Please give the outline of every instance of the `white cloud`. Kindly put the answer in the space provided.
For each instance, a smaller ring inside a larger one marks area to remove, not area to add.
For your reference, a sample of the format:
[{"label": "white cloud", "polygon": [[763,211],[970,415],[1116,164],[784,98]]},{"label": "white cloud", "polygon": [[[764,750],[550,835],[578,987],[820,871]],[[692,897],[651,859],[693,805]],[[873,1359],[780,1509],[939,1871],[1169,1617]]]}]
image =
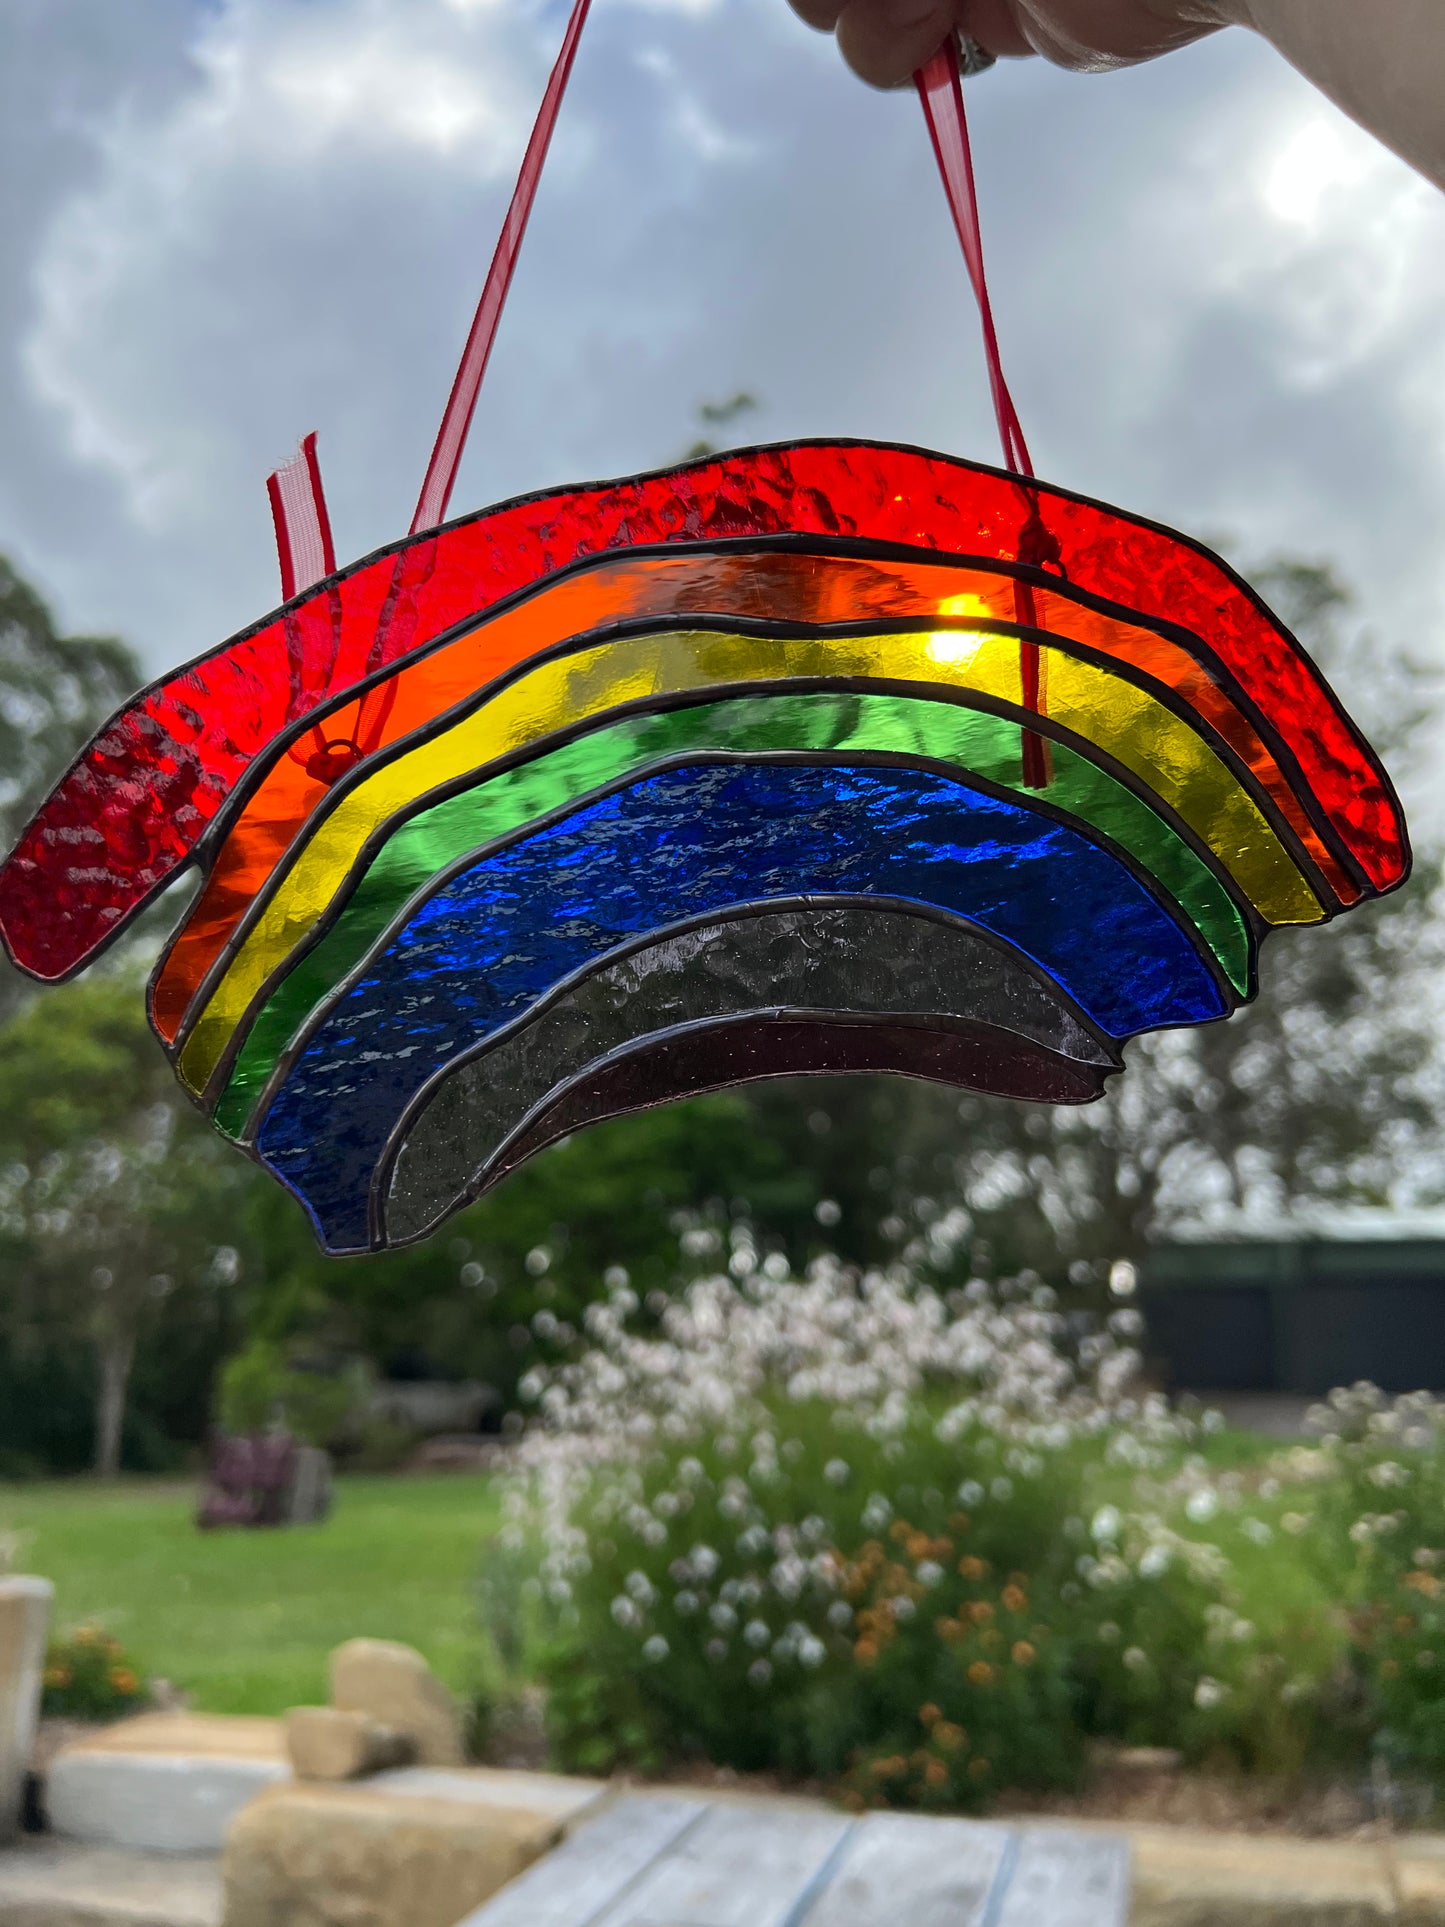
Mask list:
[{"label": "white cloud", "polygon": [[[317,426],[341,550],[354,555],[403,529],[564,13],[554,0],[240,0],[156,9],[156,37],[117,56],[107,0],[20,0],[65,16],[3,104],[0,168],[56,117],[45,90],[94,43],[79,137],[22,217],[0,212],[0,395],[0,544],[37,569],[71,622],[129,632],[160,668],[265,612],[276,594],[262,479],[305,429]],[[1331,110],[1251,36],[1225,36],[1151,69],[1095,80],[1004,66],[970,88],[988,249],[1009,372],[1043,473],[1177,525],[1338,558],[1378,628],[1443,649],[1437,532],[1445,506],[1440,310],[1445,291],[1445,201]],[[863,91],[776,0],[639,0],[591,19],[480,410],[456,505],[666,460],[690,439],[696,403],[749,388],[766,402],[750,434],[869,433],[993,457],[976,321],[913,99]]]}]

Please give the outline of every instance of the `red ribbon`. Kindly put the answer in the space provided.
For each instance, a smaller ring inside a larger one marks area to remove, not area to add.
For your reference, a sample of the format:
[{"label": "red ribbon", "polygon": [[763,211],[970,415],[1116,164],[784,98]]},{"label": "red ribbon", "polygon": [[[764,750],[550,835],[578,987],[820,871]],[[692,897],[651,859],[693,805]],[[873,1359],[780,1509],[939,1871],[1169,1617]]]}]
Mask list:
[{"label": "red ribbon", "polygon": [[441,424],[411,526],[412,535],[436,526],[444,520],[471,422],[554,129],[591,0],[575,0],[559,56],[551,73]]},{"label": "red ribbon", "polygon": [[[952,34],[914,78],[981,319],[989,383],[1006,466],[1017,475],[1033,479],[1033,465],[1004,372],[984,264],[978,204],[956,41]],[[1022,734],[1023,781],[1031,789],[1047,789],[1053,770],[1048,740],[1027,729]],[[1021,695],[1025,709],[1037,715],[1046,713],[1041,655],[1035,643],[1020,644]],[[1041,565],[1047,558],[1048,536],[1041,523],[1036,499],[1029,494],[1027,517],[1018,543],[1020,558]],[[1016,618],[1022,626],[1037,627],[1033,590],[1026,582],[1015,583]]]}]

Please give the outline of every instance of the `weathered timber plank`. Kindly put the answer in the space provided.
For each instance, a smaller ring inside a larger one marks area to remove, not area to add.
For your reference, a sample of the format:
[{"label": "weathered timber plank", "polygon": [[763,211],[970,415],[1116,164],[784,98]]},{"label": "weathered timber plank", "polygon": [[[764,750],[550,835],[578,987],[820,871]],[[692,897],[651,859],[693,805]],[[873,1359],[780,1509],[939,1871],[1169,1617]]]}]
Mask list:
[{"label": "weathered timber plank", "polygon": [[1125,1841],[1109,1836],[1059,1830],[1031,1830],[1021,1835],[1012,1875],[994,1907],[989,1927],[1125,1927],[1129,1903],[1129,1852]]},{"label": "weathered timber plank", "polygon": [[955,1820],[877,1813],[863,1819],[848,1842],[824,1890],[796,1927],[981,1927],[1010,1835],[1006,1828]]},{"label": "weathered timber plank", "polygon": [[563,1843],[462,1921],[457,1927],[587,1927],[614,1906],[656,1861],[705,1818],[708,1808],[697,1802],[667,1796],[631,1795],[584,1823]]},{"label": "weathered timber plank", "polygon": [[830,1862],[854,1824],[838,1815],[782,1806],[711,1806],[700,1823],[679,1838],[622,1899],[596,1918],[593,1927],[793,1927],[802,1918],[813,1888],[827,1877]]}]

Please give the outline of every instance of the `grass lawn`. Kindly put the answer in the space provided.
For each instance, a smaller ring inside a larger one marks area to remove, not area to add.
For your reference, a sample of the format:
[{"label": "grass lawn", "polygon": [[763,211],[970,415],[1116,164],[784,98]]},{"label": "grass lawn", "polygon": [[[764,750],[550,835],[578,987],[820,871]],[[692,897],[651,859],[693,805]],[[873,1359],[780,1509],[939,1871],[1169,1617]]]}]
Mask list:
[{"label": "grass lawn", "polygon": [[171,1482],[124,1480],[107,1487],[86,1480],[0,1487],[0,1530],[22,1534],[20,1566],[55,1582],[59,1627],[92,1620],[120,1639],[142,1668],[187,1690],[200,1711],[276,1714],[295,1704],[325,1701],[327,1656],[338,1642],[361,1635],[399,1639],[417,1647],[450,1686],[465,1693],[472,1685],[477,1649],[472,1594],[485,1543],[500,1522],[497,1504],[486,1477],[441,1478],[358,1477],[339,1482],[333,1517],[319,1527],[202,1533],[192,1525],[196,1488]]}]

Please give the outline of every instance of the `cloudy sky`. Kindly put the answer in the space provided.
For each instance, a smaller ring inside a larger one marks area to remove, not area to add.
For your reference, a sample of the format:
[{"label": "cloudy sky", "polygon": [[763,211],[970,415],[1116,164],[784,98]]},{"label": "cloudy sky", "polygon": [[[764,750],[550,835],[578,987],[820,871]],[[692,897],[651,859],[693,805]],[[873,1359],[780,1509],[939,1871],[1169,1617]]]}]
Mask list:
[{"label": "cloudy sky", "polygon": [[[264,475],[315,427],[342,557],[402,533],[565,11],[555,0],[7,0],[0,9],[0,544],[41,584],[68,629],[122,632],[156,671],[217,641],[277,601]],[[1445,660],[1445,199],[1350,126],[1262,45],[1237,32],[1130,75],[1078,80],[1029,64],[997,69],[970,88],[988,249],[1008,368],[1041,474],[1257,555],[1281,549],[1335,560],[1372,630]],[[747,388],[762,399],[749,439],[835,432],[902,439],[994,459],[977,327],[914,97],[869,94],[777,0],[597,0],[453,506],[664,462],[694,436],[697,404]]]}]

